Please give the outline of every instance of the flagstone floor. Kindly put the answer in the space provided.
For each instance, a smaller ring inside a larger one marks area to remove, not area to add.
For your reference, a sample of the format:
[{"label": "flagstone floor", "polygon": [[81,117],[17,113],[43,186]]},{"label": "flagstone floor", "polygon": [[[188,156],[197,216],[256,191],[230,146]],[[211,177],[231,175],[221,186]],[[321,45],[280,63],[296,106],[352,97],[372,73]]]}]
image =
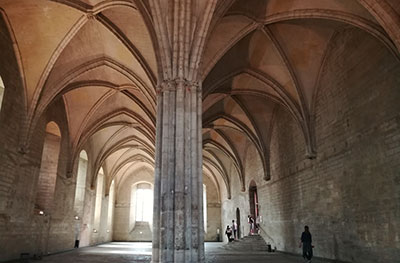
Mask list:
[{"label": "flagstone floor", "polygon": [[[146,263],[151,261],[151,243],[131,242],[112,242],[96,246],[81,248],[67,252],[47,256],[42,259],[41,262],[52,263],[85,263],[106,263],[110,262],[117,263],[131,263],[135,262],[142,263]],[[301,263],[305,261],[299,256],[277,253],[259,252],[239,251],[226,250],[223,243],[206,243],[205,247],[206,253],[206,262],[209,263],[267,263]],[[313,260],[313,263],[322,263],[325,261],[317,260]],[[32,259],[30,262],[34,262]]]}]

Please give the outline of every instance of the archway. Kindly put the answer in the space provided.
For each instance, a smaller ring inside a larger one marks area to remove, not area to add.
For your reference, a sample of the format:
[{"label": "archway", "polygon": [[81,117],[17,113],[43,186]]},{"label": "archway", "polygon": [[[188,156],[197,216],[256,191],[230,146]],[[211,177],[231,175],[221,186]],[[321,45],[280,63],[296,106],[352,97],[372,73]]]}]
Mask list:
[{"label": "archway", "polygon": [[131,186],[130,195],[129,227],[128,232],[129,237],[129,241],[152,241],[152,228],[153,206],[153,185],[149,182],[141,181],[136,183]]},{"label": "archway", "polygon": [[[103,168],[100,168],[99,172],[97,176],[96,190],[95,199],[95,203],[94,222],[94,230],[98,230],[99,229],[100,221],[101,210],[102,204],[102,200],[104,189],[104,173]],[[93,231],[96,232],[98,231]]]},{"label": "archway", "polygon": [[257,228],[257,225],[259,214],[258,198],[257,191],[257,186],[253,179],[249,186],[249,196],[250,214],[251,216],[254,220],[255,225],[254,223],[255,228]]},{"label": "archway", "polygon": [[61,132],[57,124],[52,121],[46,125],[40,169],[36,193],[35,206],[35,213],[42,215],[49,214],[53,207],[53,202],[56,185],[58,165],[60,149],[61,137]]},{"label": "archway", "polygon": [[109,240],[112,240],[113,221],[114,210],[115,202],[115,181],[113,180],[109,189],[108,212],[107,210],[108,215],[107,216],[107,235]]},{"label": "archway", "polygon": [[74,209],[75,215],[80,219],[83,215],[84,203],[85,199],[86,185],[87,170],[88,164],[88,159],[87,154],[83,149],[80,153],[78,167],[76,182],[75,194],[74,205]]}]

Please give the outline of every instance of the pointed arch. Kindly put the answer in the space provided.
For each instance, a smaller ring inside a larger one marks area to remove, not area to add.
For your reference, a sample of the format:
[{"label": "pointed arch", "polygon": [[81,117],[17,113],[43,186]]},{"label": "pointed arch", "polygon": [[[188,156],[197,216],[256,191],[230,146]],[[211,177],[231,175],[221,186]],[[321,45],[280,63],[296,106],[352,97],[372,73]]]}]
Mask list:
[{"label": "pointed arch", "polygon": [[84,210],[84,204],[86,188],[87,175],[88,165],[88,156],[85,150],[82,150],[79,155],[78,168],[76,179],[75,197],[74,202],[74,207],[75,215],[81,217],[82,217]]},{"label": "pointed arch", "polygon": [[52,121],[46,125],[45,133],[45,137],[43,147],[41,163],[36,194],[35,204],[35,208],[36,212],[45,213],[49,213],[52,209],[57,177],[58,164],[61,142],[61,132],[58,125]]}]

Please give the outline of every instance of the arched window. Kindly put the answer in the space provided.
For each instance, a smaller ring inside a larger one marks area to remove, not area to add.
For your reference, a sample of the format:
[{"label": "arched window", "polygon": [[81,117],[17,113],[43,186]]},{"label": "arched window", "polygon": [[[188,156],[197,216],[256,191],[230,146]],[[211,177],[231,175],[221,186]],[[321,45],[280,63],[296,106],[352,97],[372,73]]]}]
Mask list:
[{"label": "arched window", "polygon": [[108,209],[107,226],[107,230],[110,231],[111,231],[112,227],[113,219],[114,206],[115,198],[114,200],[115,192],[115,187],[114,180],[113,180],[110,187],[108,205]]},{"label": "arched window", "polygon": [[149,222],[152,220],[153,208],[153,192],[151,188],[151,185],[147,183],[141,183],[137,185],[136,194],[136,198],[135,221],[140,222]]},{"label": "arched window", "polygon": [[3,81],[1,77],[0,75],[0,111],[2,107],[2,103],[4,94],[4,89],[5,89]]},{"label": "arched window", "polygon": [[61,138],[61,133],[56,123],[51,122],[47,124],[42,155],[41,164],[38,182],[35,207],[39,212],[41,214],[48,212],[51,209],[54,197],[54,193],[56,184],[58,164],[59,155]]},{"label": "arched window", "polygon": [[206,186],[207,185],[203,184],[203,213],[204,227],[204,231],[207,232],[207,197]]},{"label": "arched window", "polygon": [[87,173],[88,161],[87,153],[83,150],[80,154],[78,168],[76,187],[75,194],[74,208],[76,215],[77,216],[82,217],[83,214],[84,202],[86,187],[86,177]]},{"label": "arched window", "polygon": [[99,229],[100,225],[101,212],[103,195],[104,181],[104,172],[102,168],[101,167],[97,176],[96,194],[95,205],[94,224],[94,229],[96,230],[95,232]]}]

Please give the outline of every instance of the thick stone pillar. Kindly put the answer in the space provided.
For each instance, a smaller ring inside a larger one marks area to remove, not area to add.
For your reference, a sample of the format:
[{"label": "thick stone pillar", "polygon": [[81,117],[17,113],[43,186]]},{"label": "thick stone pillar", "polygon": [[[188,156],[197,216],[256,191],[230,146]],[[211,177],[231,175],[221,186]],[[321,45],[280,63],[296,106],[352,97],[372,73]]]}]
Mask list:
[{"label": "thick stone pillar", "polygon": [[201,94],[198,84],[180,79],[163,82],[159,89],[158,100],[156,160],[155,183],[153,247],[153,262],[204,262],[204,246],[203,241],[204,237],[202,191],[202,154],[201,117]]},{"label": "thick stone pillar", "polygon": [[[153,245],[152,262],[187,262],[204,262],[204,238],[202,184],[202,131],[201,82],[198,78],[199,67],[210,24],[216,7],[217,0],[176,0],[172,1],[158,0],[149,0],[150,12],[143,12],[151,15],[150,20],[157,40],[156,51],[159,67],[159,85],[157,89],[156,158],[154,194],[153,235]],[[138,5],[141,10],[145,10],[147,6],[138,1]]]}]

